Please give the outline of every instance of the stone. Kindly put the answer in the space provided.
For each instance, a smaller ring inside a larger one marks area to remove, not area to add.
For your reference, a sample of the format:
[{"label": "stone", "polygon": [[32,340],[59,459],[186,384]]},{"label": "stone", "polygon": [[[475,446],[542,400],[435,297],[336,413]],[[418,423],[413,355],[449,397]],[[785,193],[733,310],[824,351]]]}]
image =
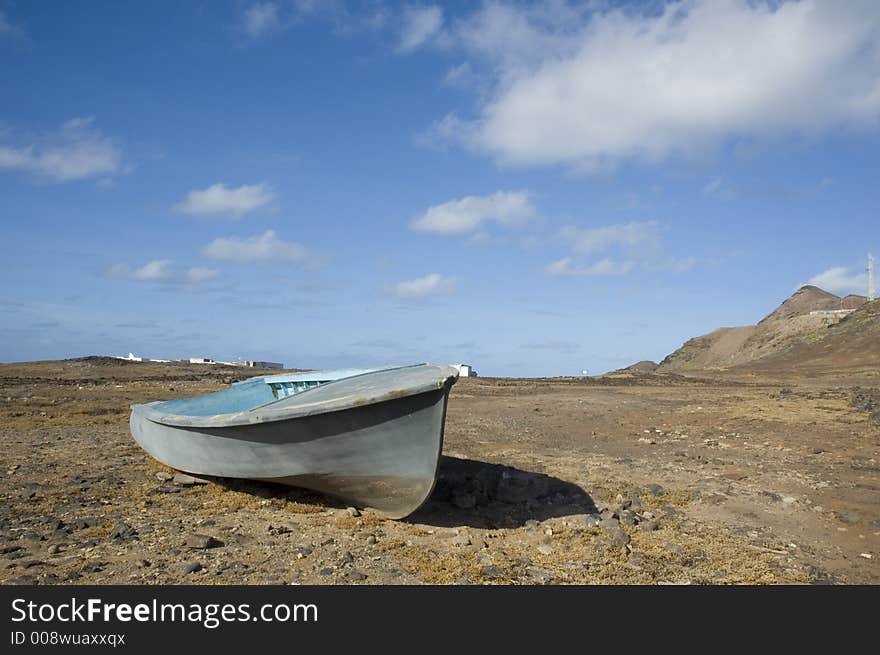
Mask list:
[{"label": "stone", "polygon": [[172,480],[173,484],[181,486],[191,486],[208,484],[208,480],[181,473],[173,474]]},{"label": "stone", "polygon": [[599,523],[599,527],[603,529],[612,529],[619,528],[620,522],[615,518],[609,518],[607,519],[602,519]]},{"label": "stone", "polygon": [[185,574],[194,573],[201,571],[203,567],[199,562],[193,562],[191,563],[185,563],[180,565],[181,572]]},{"label": "stone", "polygon": [[645,520],[640,523],[639,526],[642,531],[649,532],[655,531],[659,529],[659,522],[655,520]]},{"label": "stone", "polygon": [[353,507],[347,507],[345,511],[349,516],[353,517],[357,517],[361,515],[361,513],[357,508]]},{"label": "stone", "polygon": [[480,571],[480,575],[484,577],[491,578],[498,578],[504,576],[504,570],[499,567],[495,565],[488,565],[482,567]]},{"label": "stone", "polygon": [[366,580],[368,576],[362,572],[355,570],[353,570],[348,573],[346,577],[350,580],[355,581],[362,581]]},{"label": "stone", "polygon": [[587,528],[591,528],[598,527],[602,520],[600,516],[595,514],[591,514],[586,516],[585,520],[585,524]]},{"label": "stone", "polygon": [[469,536],[465,534],[460,534],[452,538],[451,542],[453,546],[464,547],[471,545],[471,540]]},{"label": "stone", "polygon": [[130,541],[138,538],[138,533],[136,529],[125,523],[118,523],[112,528],[109,538],[114,541]]},{"label": "stone", "polygon": [[644,486],[645,491],[654,497],[658,497],[664,494],[665,492],[664,488],[660,485],[655,483],[651,483]]},{"label": "stone", "polygon": [[606,531],[606,540],[608,544],[614,548],[621,549],[630,543],[630,536],[622,529],[618,527],[615,528],[611,528]]},{"label": "stone", "polygon": [[631,527],[636,525],[637,521],[637,517],[633,512],[628,510],[625,510],[620,513],[619,520],[619,524]]},{"label": "stone", "polygon": [[334,572],[332,568],[326,567],[319,570],[319,575],[325,576],[329,576],[333,574]]},{"label": "stone", "polygon": [[155,473],[155,478],[162,482],[166,482],[172,480],[174,476],[172,474],[162,471],[158,471],[160,472]]},{"label": "stone", "polygon": [[377,537],[374,535],[369,535],[366,540],[367,545],[375,545],[378,541]]},{"label": "stone", "polygon": [[188,534],[185,540],[185,545],[190,548],[195,549],[208,549],[217,547],[222,545],[221,542],[210,536],[197,533]]},{"label": "stone", "polygon": [[56,544],[55,544],[48,546],[47,552],[50,554],[57,554],[62,551],[61,550],[60,546]]},{"label": "stone", "polygon": [[643,509],[643,504],[639,498],[632,498],[629,505],[628,509],[636,513],[640,513]]},{"label": "stone", "polygon": [[610,519],[617,519],[619,515],[617,511],[610,509],[604,509],[600,514],[601,519],[605,520]]},{"label": "stone", "polygon": [[475,494],[457,491],[452,495],[452,504],[459,509],[470,509],[475,507],[477,502]]},{"label": "stone", "polygon": [[553,550],[552,546],[548,544],[541,544],[537,546],[536,550],[540,553],[544,555],[548,555],[552,554]]}]

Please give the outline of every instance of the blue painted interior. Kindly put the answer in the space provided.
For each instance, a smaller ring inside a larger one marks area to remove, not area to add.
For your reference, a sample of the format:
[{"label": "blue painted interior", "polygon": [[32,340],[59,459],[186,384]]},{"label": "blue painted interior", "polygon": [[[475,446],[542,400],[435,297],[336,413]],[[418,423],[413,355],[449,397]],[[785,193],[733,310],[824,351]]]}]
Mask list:
[{"label": "blue painted interior", "polygon": [[233,384],[227,389],[205,395],[162,402],[155,406],[156,410],[177,416],[208,416],[243,412],[301,392],[327,382],[375,371],[380,369],[340,369],[340,370],[256,377]]}]

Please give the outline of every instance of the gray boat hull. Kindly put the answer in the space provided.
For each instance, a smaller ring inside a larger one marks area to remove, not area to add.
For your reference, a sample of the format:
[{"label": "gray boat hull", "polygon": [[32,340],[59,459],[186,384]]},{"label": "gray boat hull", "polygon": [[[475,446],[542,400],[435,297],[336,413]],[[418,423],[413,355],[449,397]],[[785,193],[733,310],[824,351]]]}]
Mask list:
[{"label": "gray boat hull", "polygon": [[135,408],[131,416],[131,432],[135,440],[154,458],[176,469],[199,475],[265,480],[314,490],[337,497],[355,506],[372,508],[390,518],[402,518],[419,508],[432,492],[442,446],[446,408],[453,377],[429,390],[323,413],[314,413],[264,422],[253,422],[235,425],[168,425]]}]

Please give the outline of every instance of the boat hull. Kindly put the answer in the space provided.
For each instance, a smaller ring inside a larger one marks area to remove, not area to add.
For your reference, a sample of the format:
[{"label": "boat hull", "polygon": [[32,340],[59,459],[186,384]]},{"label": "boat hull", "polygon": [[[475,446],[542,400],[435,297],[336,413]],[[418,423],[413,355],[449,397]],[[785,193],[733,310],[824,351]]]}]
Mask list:
[{"label": "boat hull", "polygon": [[176,469],[199,475],[264,480],[313,490],[337,497],[358,507],[369,507],[391,518],[402,518],[419,508],[431,493],[442,448],[446,409],[451,382],[426,392],[340,410],[272,421],[214,427],[169,425],[152,419],[138,410],[131,413],[131,431],[135,440],[154,458]]}]

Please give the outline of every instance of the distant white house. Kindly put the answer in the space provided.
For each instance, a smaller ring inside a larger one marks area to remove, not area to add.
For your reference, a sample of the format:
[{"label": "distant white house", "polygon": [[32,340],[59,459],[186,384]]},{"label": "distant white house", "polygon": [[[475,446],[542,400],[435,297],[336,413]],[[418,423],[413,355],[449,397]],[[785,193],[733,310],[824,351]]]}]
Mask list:
[{"label": "distant white house", "polygon": [[207,358],[189,358],[189,363],[194,364],[214,364],[216,363],[213,359]]},{"label": "distant white house", "polygon": [[118,356],[115,358],[123,360],[137,362],[142,362],[144,358],[133,355],[130,351],[127,356]]},{"label": "distant white house", "polygon": [[466,364],[455,364],[459,371],[459,377],[477,377],[477,371],[473,369],[472,365]]}]

